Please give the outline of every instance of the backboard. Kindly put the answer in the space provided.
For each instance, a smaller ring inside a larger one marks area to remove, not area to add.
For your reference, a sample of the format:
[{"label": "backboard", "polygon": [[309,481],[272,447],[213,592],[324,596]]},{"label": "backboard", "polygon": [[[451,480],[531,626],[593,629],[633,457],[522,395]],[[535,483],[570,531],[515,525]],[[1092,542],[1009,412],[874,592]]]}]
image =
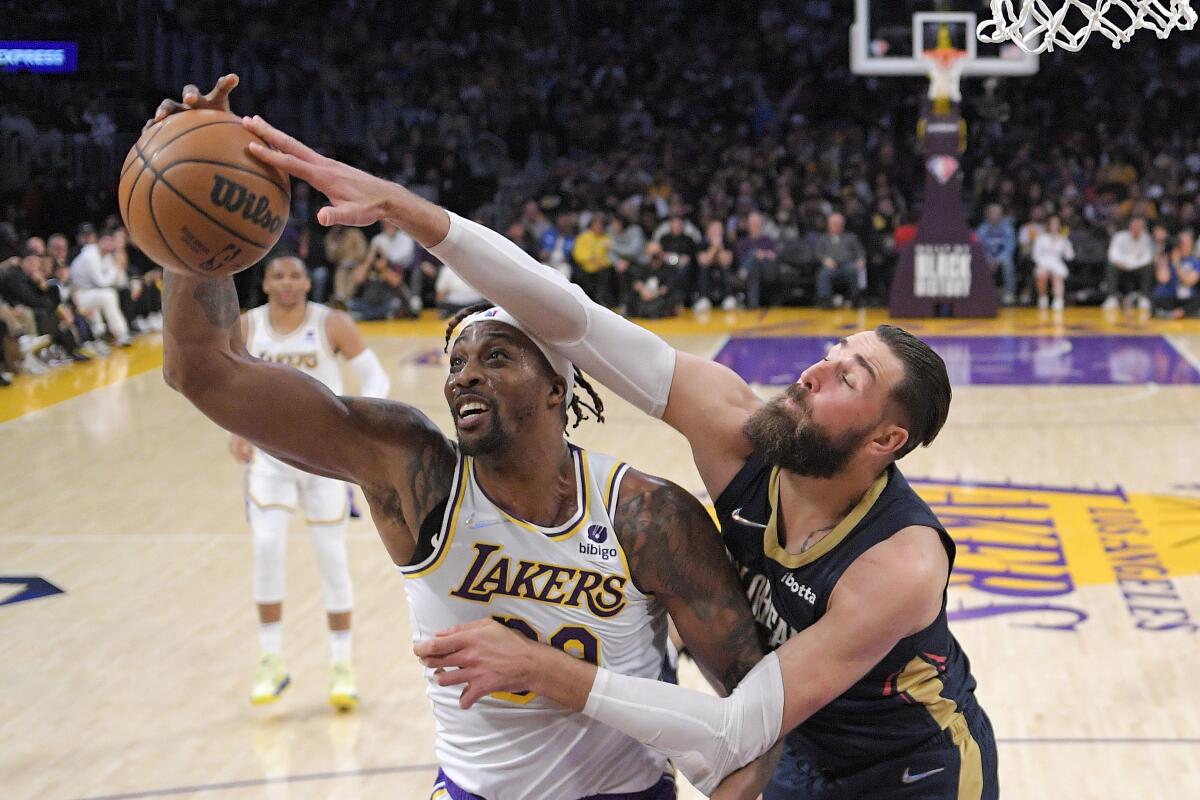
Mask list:
[{"label": "backboard", "polygon": [[1038,71],[1038,56],[1025,52],[1012,43],[997,45],[980,42],[976,34],[978,21],[992,18],[985,0],[855,0],[855,19],[851,29],[851,68],[854,73],[866,75],[927,75],[928,67],[920,53],[935,48],[939,29],[946,28],[953,47],[968,52],[961,74],[966,77],[1031,75]]}]

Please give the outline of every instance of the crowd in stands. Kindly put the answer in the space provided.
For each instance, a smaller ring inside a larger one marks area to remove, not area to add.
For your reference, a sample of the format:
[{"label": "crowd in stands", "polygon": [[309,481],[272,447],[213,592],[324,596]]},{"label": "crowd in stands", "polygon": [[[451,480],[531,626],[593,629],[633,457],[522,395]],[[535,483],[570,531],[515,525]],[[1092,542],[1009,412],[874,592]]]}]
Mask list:
[{"label": "crowd in stands", "polygon": [[18,248],[20,253],[0,261],[0,339],[4,340],[0,362],[0,387],[9,385],[15,373],[41,374],[54,367],[108,355],[113,347],[128,347],[137,333],[161,330],[161,272],[133,246],[115,218],[109,218],[99,232],[90,223],[79,226],[73,245],[64,233],[54,233],[45,239],[34,235],[18,243],[10,225],[0,222],[0,246],[6,253]]},{"label": "crowd in stands", "polygon": [[[127,86],[82,46],[80,60],[107,77],[102,87],[81,76],[2,76],[0,204],[16,243],[112,213],[115,178],[94,153],[108,146],[118,162],[160,97],[231,70],[242,76],[234,108],[255,111],[316,147],[503,231],[532,255],[576,280],[597,300],[636,316],[661,317],[686,309],[881,303],[886,299],[899,245],[911,237],[921,204],[925,165],[915,131],[925,79],[856,77],[849,71],[847,25],[854,12],[848,0],[763,0],[754,4],[541,0],[501,3],[280,0],[123,0],[109,6],[96,30],[101,53],[115,60],[114,35],[137,42]],[[970,130],[963,166],[968,217],[990,259],[1005,303],[1046,305],[1122,303],[1170,317],[1198,313],[1195,241],[1200,193],[1200,120],[1184,111],[1200,100],[1200,85],[1190,78],[1200,46],[1178,35],[1166,41],[1140,36],[1117,51],[1102,47],[1046,54],[1036,77],[965,83],[963,112]],[[403,316],[432,303],[450,308],[472,294],[398,231],[323,230],[313,220],[322,200],[298,185],[284,247],[305,256],[314,272],[314,297],[343,304],[362,319]],[[60,29],[94,24],[86,7],[52,1],[15,20],[53,14]],[[108,301],[93,303],[88,284],[83,316],[121,338]],[[238,285],[244,304],[262,302],[251,272]],[[40,267],[43,282],[61,280]]]}]

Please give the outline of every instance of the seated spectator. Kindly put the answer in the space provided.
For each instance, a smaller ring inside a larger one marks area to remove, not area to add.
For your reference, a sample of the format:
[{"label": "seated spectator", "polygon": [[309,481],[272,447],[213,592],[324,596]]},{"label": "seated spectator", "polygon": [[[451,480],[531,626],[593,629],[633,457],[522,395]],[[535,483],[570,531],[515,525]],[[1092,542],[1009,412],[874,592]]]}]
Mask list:
[{"label": "seated spectator", "polygon": [[1003,301],[1006,306],[1015,302],[1016,292],[1016,273],[1015,269],[1016,235],[1012,221],[1004,215],[1003,209],[997,202],[988,206],[985,219],[976,230],[977,237],[986,254],[991,261],[994,269],[1001,272],[1004,288]]},{"label": "seated spectator", "polygon": [[117,287],[122,313],[135,329],[142,331],[162,331],[161,302],[161,269],[155,268],[146,269],[129,257],[132,245],[124,228],[118,226],[112,233],[115,248],[113,257],[118,270],[120,279]]},{"label": "seated spectator", "polygon": [[[48,336],[66,357],[79,361],[90,360],[79,349],[79,343],[72,331],[74,316],[69,307],[62,303],[62,297],[58,287],[48,279],[43,270],[43,259],[32,251],[27,251],[17,264],[0,269],[0,300],[14,306],[23,306],[28,308],[33,317],[37,334]],[[25,363],[35,372],[41,371],[28,359]]]},{"label": "seated spectator", "polygon": [[117,242],[112,233],[107,231],[100,235],[95,243],[85,244],[70,265],[70,282],[74,303],[81,313],[86,316],[93,330],[102,337],[107,329],[117,346],[128,346],[131,342],[128,323],[121,309],[117,287],[123,275],[116,263],[115,254]]},{"label": "seated spectator", "polygon": [[865,257],[863,246],[856,235],[845,230],[845,222],[841,214],[835,212],[829,215],[826,221],[826,232],[818,237],[814,245],[814,255],[820,265],[816,277],[816,302],[819,307],[828,308],[836,305],[834,291],[846,292],[855,307],[861,305],[861,293],[866,284]]},{"label": "seated spectator", "polygon": [[569,280],[572,276],[572,256],[575,240],[575,216],[568,211],[560,211],[556,217],[555,226],[545,229],[540,240],[539,260],[557,271]]},{"label": "seated spectator", "polygon": [[764,232],[764,218],[760,212],[751,212],[746,219],[746,234],[736,243],[734,253],[739,272],[745,283],[745,308],[760,308],[762,302],[762,287],[776,265],[778,242]]},{"label": "seated spectator", "polygon": [[403,281],[402,272],[392,267],[385,253],[375,249],[349,276],[352,294],[347,304],[350,315],[357,320],[366,321],[390,319],[398,316],[411,314],[411,306],[407,303],[409,296]]},{"label": "seated spectator", "polygon": [[439,319],[446,319],[456,314],[463,309],[482,302],[484,298],[476,290],[463,280],[453,271],[443,265],[438,272],[436,283],[436,294],[438,315]]},{"label": "seated spectator", "polygon": [[345,307],[354,294],[356,285],[351,278],[362,264],[370,265],[366,258],[368,250],[367,240],[361,229],[349,226],[333,225],[326,234],[323,243],[326,261],[334,271],[334,300]]},{"label": "seated spectator", "polygon": [[1156,283],[1152,293],[1152,305],[1157,316],[1172,319],[1177,319],[1200,312],[1200,262],[1193,254],[1195,245],[1194,236],[1190,230],[1183,230],[1179,234],[1174,248],[1156,257],[1155,272]]},{"label": "seated spectator", "polygon": [[655,319],[676,316],[677,304],[674,293],[677,277],[675,270],[667,264],[661,247],[655,241],[647,244],[647,258],[643,264],[631,268],[632,276],[630,294],[625,303],[629,317]]},{"label": "seated spectator", "polygon": [[616,298],[619,308],[623,308],[630,289],[633,271],[644,262],[646,255],[646,235],[636,220],[636,209],[631,209],[632,212],[627,225],[624,207],[621,213],[614,214],[610,222],[608,232],[610,238]]},{"label": "seated spectator", "polygon": [[1052,215],[1047,222],[1045,230],[1037,235],[1033,242],[1032,257],[1034,265],[1038,309],[1046,309],[1050,305],[1046,293],[1048,280],[1053,283],[1053,308],[1056,312],[1064,309],[1064,286],[1069,271],[1066,262],[1075,259],[1075,252],[1067,231],[1062,225],[1058,215]]},{"label": "seated spectator", "polygon": [[1130,220],[1128,228],[1113,235],[1108,248],[1108,263],[1106,280],[1108,296],[1104,303],[1104,309],[1116,309],[1121,302],[1128,306],[1135,300],[1141,309],[1150,309],[1151,284],[1153,280],[1152,265],[1154,258],[1154,243],[1146,228],[1145,219],[1135,217]]},{"label": "seated spectator", "polygon": [[[1035,272],[1033,261],[1033,249],[1036,238],[1046,230],[1045,208],[1040,205],[1035,205],[1029,209],[1029,220],[1020,227],[1017,234],[1020,273],[1027,268],[1031,272]],[[1028,285],[1021,292],[1022,302],[1028,302]],[[1060,224],[1065,228],[1069,228],[1070,224],[1059,215]]]},{"label": "seated spectator", "polygon": [[575,239],[572,254],[576,267],[574,279],[594,302],[606,307],[613,305],[612,298],[612,259],[611,248],[612,242],[606,230],[606,219],[603,213],[595,213],[589,221],[588,228]]},{"label": "seated spectator", "polygon": [[376,253],[383,252],[391,269],[405,277],[410,293],[409,301],[412,314],[419,314],[423,307],[421,296],[425,275],[416,262],[417,245],[413,238],[393,224],[385,220],[381,222],[381,232],[372,237],[367,257],[370,261]]},{"label": "seated spectator", "polygon": [[698,283],[697,268],[695,258],[699,248],[696,240],[685,230],[689,223],[680,214],[674,214],[668,221],[668,230],[656,240],[664,255],[665,263],[676,273],[678,302],[686,306],[691,303],[696,292]]},{"label": "seated spectator", "polygon": [[712,220],[705,227],[705,247],[696,254],[698,274],[698,289],[699,297],[693,309],[698,314],[711,309],[714,299],[719,299],[723,310],[733,310],[738,306],[734,292],[733,269],[734,258],[732,250],[726,244],[724,227],[720,220]]}]

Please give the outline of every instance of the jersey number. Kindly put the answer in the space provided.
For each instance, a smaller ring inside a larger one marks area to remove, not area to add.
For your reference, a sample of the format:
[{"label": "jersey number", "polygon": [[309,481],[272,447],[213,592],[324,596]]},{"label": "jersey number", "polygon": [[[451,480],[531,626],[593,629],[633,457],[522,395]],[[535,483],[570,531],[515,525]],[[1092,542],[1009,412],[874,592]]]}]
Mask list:
[{"label": "jersey number", "polygon": [[[549,638],[548,643],[553,647],[593,665],[599,666],[600,643],[596,636],[586,628],[578,625],[563,625]],[[524,620],[518,617],[494,615],[493,619],[536,642],[542,641],[537,631]],[[537,696],[528,690],[520,692],[493,692],[490,696],[494,698],[520,704],[528,703]]]}]

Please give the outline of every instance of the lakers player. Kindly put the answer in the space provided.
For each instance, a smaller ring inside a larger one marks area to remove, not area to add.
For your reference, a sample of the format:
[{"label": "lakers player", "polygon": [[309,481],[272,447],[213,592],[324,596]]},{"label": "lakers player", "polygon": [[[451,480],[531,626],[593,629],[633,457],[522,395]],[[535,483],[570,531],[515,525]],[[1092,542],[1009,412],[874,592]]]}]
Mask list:
[{"label": "lakers player", "polygon": [[273,146],[250,145],[251,154],[311,184],[332,202],[317,213],[321,224],[367,225],[383,217],[407,231],[485,296],[505,302],[516,319],[640,408],[665,420],[688,437],[698,470],[716,504],[724,535],[766,640],[776,649],[738,698],[706,705],[693,693],[620,676],[534,648],[491,621],[417,648],[429,667],[467,667],[435,678],[440,686],[467,684],[460,699],[469,706],[480,693],[508,687],[537,688],[571,708],[585,711],[679,757],[706,788],[786,734],[785,755],[764,794],[765,798],[993,798],[998,794],[995,744],[990,723],[978,701],[968,659],[946,624],[946,589],[956,547],[941,524],[906,482],[894,463],[914,448],[932,443],[948,415],[951,393],[944,363],[927,345],[901,329],[886,325],[845,338],[780,397],[767,405],[729,368],[673,349],[652,334],[597,305],[493,231],[449,213],[400,187],[318,154],[256,117],[242,123]]},{"label": "lakers player", "polygon": [[[164,378],[212,420],[289,465],[362,486],[384,547],[405,576],[414,640],[483,615],[572,656],[623,674],[655,679],[661,670],[668,612],[695,659],[719,685],[731,689],[762,655],[748,606],[705,508],[681,487],[630,468],[616,460],[569,445],[563,435],[570,414],[577,424],[590,408],[598,417],[603,407],[571,362],[532,338],[507,313],[495,308],[474,312],[448,333],[450,365],[444,388],[457,439],[451,442],[421,411],[403,403],[339,396],[308,375],[252,356],[243,345],[232,278],[202,279],[170,273],[164,291]],[[662,800],[676,796],[665,756],[619,732],[517,687],[485,696],[466,709],[456,688],[441,686],[427,669],[428,690],[437,723],[436,748],[440,767],[433,798]],[[187,86],[184,106],[223,106],[235,80],[224,79],[206,99]],[[446,221],[435,208],[413,235],[420,243],[435,243],[429,232]]]},{"label": "lakers player", "polygon": [[[253,588],[259,619],[260,659],[251,694],[252,704],[274,703],[291,682],[282,657],[282,605],[284,596],[286,535],[289,523],[297,508],[303,511],[317,558],[330,635],[331,663],[330,703],[341,711],[355,708],[358,701],[352,665],[351,614],[353,599],[346,553],[348,490],[344,482],[303,472],[250,445],[246,440],[234,434],[229,447],[237,460],[247,465],[245,484],[247,516],[252,530],[254,559]],[[262,286],[269,302],[246,313],[241,319],[241,333],[250,354],[256,358],[296,368],[340,394],[343,382],[337,359],[344,359],[359,378],[361,397],[385,398],[391,385],[378,357],[367,347],[349,316],[306,300],[310,284],[305,263],[296,256],[278,256],[267,262]]]}]

